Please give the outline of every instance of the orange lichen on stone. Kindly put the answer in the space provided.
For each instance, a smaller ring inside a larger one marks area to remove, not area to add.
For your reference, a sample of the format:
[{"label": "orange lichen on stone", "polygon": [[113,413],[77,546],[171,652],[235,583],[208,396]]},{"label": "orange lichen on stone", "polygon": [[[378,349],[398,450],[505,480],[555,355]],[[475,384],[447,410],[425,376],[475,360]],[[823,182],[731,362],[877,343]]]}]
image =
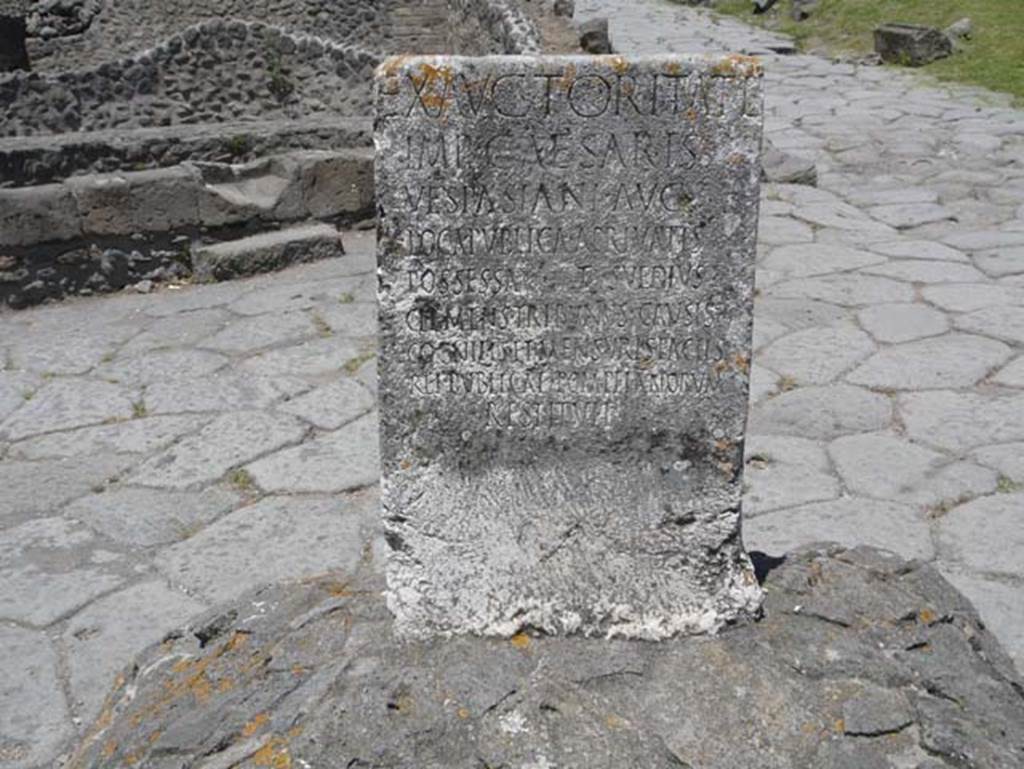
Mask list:
[{"label": "orange lichen on stone", "polygon": [[265,713],[259,713],[244,725],[241,731],[242,736],[247,737],[253,736],[269,722],[269,716]]},{"label": "orange lichen on stone", "polygon": [[457,717],[462,720],[466,720],[470,718],[471,713],[468,709],[464,707],[459,707],[456,712]]},{"label": "orange lichen on stone", "polygon": [[267,741],[252,755],[252,765],[259,767],[267,767],[271,769],[291,769],[292,763],[287,740],[280,737],[272,737]]},{"label": "orange lichen on stone", "polygon": [[515,648],[523,650],[529,648],[531,641],[530,637],[525,633],[518,633],[510,638],[510,642]]},{"label": "orange lichen on stone", "polygon": [[732,77],[755,77],[763,75],[763,67],[759,58],[737,54],[731,54],[716,62],[710,71],[715,75]]},{"label": "orange lichen on stone", "polygon": [[919,613],[918,617],[921,623],[929,625],[935,622],[938,618],[936,614],[931,610],[927,608],[923,608]]},{"label": "orange lichen on stone", "polygon": [[106,758],[111,758],[115,753],[119,744],[113,739],[107,741],[104,745],[102,749],[102,755]]},{"label": "orange lichen on stone", "polygon": [[609,65],[617,74],[625,74],[629,69],[629,64],[622,56],[611,56],[609,59]]},{"label": "orange lichen on stone", "polygon": [[623,729],[627,724],[624,720],[617,716],[612,714],[607,716],[605,719],[606,726],[611,729]]}]

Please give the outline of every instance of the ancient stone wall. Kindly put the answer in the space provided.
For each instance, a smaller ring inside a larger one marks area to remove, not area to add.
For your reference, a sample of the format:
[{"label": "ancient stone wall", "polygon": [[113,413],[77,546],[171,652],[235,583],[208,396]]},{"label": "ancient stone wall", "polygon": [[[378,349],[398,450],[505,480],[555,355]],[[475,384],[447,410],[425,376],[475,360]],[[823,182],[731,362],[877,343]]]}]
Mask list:
[{"label": "ancient stone wall", "polygon": [[478,55],[489,53],[532,54],[541,52],[541,40],[538,30],[525,14],[510,0],[449,0],[454,17],[453,29],[464,23],[477,24],[488,36],[475,45],[464,36],[462,40],[463,46],[456,48],[459,53]]},{"label": "ancient stone wall", "polygon": [[0,136],[26,136],[119,128],[124,129],[258,119],[291,119],[319,115],[351,116],[369,113],[369,80],[379,57],[364,50],[339,45],[312,37],[296,37],[261,23],[214,21],[190,28],[152,50],[89,70],[50,75],[17,72],[0,77]]}]

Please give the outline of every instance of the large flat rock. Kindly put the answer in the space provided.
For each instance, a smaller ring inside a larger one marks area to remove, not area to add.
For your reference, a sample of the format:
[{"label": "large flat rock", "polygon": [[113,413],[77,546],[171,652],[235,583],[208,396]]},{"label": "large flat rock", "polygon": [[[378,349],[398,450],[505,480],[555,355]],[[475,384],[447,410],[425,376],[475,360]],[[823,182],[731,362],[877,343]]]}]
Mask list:
[{"label": "large flat rock", "polygon": [[691,637],[657,643],[519,634],[508,641],[473,637],[413,643],[399,642],[381,596],[380,578],[330,576],[260,590],[195,620],[141,656],[119,681],[68,768],[97,769],[131,764],[152,769],[246,769],[263,766],[360,767],[478,769],[482,767],[585,767],[817,769],[905,767],[912,769],[1011,769],[1024,763],[1024,683],[967,600],[931,568],[876,549],[823,545],[796,552],[785,560],[757,557],[767,596],[762,620],[732,627],[713,637]]}]

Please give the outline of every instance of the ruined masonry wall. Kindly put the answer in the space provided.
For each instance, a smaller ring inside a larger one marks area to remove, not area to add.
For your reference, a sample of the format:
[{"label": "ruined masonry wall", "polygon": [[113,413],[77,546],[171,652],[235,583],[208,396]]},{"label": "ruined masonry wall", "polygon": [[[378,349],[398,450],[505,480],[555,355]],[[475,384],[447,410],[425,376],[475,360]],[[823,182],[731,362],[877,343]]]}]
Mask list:
[{"label": "ruined masonry wall", "polygon": [[380,57],[370,52],[312,37],[295,37],[266,24],[237,21],[215,21],[189,28],[152,50],[89,70],[51,75],[17,72],[0,77],[0,137],[20,136],[248,120],[296,119],[320,115],[352,116],[370,113],[369,80]]}]

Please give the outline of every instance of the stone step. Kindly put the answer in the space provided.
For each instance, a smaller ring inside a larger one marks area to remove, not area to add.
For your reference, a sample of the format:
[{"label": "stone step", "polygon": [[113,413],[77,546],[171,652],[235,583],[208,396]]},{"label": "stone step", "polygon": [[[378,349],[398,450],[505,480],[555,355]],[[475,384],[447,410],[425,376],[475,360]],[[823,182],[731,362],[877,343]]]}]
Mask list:
[{"label": "stone step", "polygon": [[332,225],[320,223],[302,225],[195,248],[192,253],[194,277],[199,282],[222,281],[244,276],[280,270],[291,265],[341,256],[345,254],[341,233]]}]

